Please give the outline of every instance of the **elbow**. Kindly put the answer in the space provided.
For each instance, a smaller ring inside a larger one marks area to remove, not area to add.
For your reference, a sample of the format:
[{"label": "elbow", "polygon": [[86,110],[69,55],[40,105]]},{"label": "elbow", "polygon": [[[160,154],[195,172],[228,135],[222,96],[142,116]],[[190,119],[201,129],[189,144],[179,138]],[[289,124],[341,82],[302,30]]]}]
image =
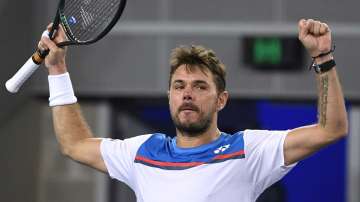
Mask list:
[{"label": "elbow", "polygon": [[345,117],[344,119],[340,120],[337,124],[336,129],[337,127],[337,134],[338,134],[340,138],[346,137],[348,135],[349,131],[349,126],[347,118]]},{"label": "elbow", "polygon": [[68,158],[73,159],[74,151],[73,147],[69,146],[61,146],[60,149],[62,155]]},{"label": "elbow", "polygon": [[330,125],[330,124],[325,127],[318,125],[322,132],[324,139],[324,145],[332,144],[343,138],[345,138],[348,134],[348,123],[346,119],[345,120],[339,121]]},{"label": "elbow", "polygon": [[62,155],[67,157],[71,157],[71,149],[69,147],[61,146],[60,149]]},{"label": "elbow", "polygon": [[345,120],[342,120],[336,123],[334,128],[332,132],[332,133],[334,136],[335,141],[346,137],[348,135],[349,129],[348,123],[347,119],[343,119]]},{"label": "elbow", "polygon": [[344,137],[346,137],[348,135],[349,131],[348,121],[346,120],[344,124],[343,122],[341,129],[339,131],[339,136]]},{"label": "elbow", "polygon": [[61,154],[66,157],[76,161],[79,157],[79,142],[75,142],[73,143],[61,144],[60,147]]},{"label": "elbow", "polygon": [[336,136],[335,140],[337,140],[347,137],[348,133],[348,129],[344,127],[343,129],[339,130],[335,133],[334,134],[336,135],[335,138]]}]

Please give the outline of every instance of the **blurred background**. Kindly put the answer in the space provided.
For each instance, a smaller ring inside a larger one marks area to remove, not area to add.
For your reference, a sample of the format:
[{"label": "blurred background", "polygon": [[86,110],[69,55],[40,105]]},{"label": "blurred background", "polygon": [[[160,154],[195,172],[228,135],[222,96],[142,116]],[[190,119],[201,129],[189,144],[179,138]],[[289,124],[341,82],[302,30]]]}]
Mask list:
[{"label": "blurred background", "polygon": [[[360,2],[355,0],[342,1],[330,0],[304,1],[264,0],[225,0],[221,1],[209,0],[155,0],[149,1],[129,0],[123,16],[111,33],[105,39],[91,46],[69,48],[67,60],[73,83],[84,114],[95,134],[100,137],[125,138],[156,131],[175,135],[169,113],[166,94],[169,70],[168,60],[171,49],[182,44],[200,44],[213,49],[227,67],[227,88],[230,93],[230,103],[220,114],[219,128],[227,133],[249,128],[272,129],[289,129],[316,122],[316,85],[314,72],[306,70],[311,59],[297,40],[297,21],[302,18],[314,18],[328,23],[333,31],[333,40],[336,45],[335,57],[346,100],[350,123],[350,133],[348,137],[303,161],[287,176],[268,190],[259,198],[257,202],[356,202],[360,201],[360,165],[359,161],[360,131],[360,86],[359,78],[360,17],[357,13]],[[35,49],[40,35],[52,18],[58,1],[33,0],[29,1],[11,0],[0,0],[1,27],[0,38],[2,47],[0,51],[2,65],[0,69],[0,102],[1,106],[0,115],[0,202],[132,202],[136,200],[131,190],[121,183],[111,180],[105,175],[60,156],[53,130],[48,98],[47,74],[45,67],[38,71],[17,95],[7,93],[4,86],[7,79],[25,62]]]}]

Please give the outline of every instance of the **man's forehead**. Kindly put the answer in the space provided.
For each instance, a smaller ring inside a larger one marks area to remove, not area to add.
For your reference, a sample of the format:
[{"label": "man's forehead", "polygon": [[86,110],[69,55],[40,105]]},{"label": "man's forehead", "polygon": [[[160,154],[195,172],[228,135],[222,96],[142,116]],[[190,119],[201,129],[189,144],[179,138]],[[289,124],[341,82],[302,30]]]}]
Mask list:
[{"label": "man's forehead", "polygon": [[193,79],[200,80],[198,79],[205,80],[211,79],[211,73],[208,69],[199,67],[198,66],[180,65],[176,70],[173,75],[173,79],[171,80],[175,80],[182,79],[180,80],[186,79],[191,80]]}]

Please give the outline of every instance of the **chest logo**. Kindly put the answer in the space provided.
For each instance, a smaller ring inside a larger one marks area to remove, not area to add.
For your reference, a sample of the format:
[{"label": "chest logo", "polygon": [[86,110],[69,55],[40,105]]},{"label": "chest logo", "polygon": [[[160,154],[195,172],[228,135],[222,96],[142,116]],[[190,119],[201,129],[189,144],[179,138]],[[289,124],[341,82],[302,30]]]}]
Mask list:
[{"label": "chest logo", "polygon": [[221,146],[215,150],[214,151],[215,154],[218,154],[223,152],[229,148],[230,146],[230,144],[225,145]]}]

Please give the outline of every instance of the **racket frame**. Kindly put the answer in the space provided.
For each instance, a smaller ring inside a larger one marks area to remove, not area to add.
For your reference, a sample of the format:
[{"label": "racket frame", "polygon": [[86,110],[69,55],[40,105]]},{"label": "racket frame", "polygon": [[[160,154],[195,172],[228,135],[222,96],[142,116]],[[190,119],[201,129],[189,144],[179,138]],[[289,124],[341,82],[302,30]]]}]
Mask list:
[{"label": "racket frame", "polygon": [[127,1],[128,0],[121,0],[119,6],[117,10],[117,12],[112,19],[105,29],[95,38],[87,41],[84,41],[76,40],[76,37],[73,35],[69,26],[63,10],[65,5],[65,0],[61,0],[59,4],[56,19],[57,17],[60,22],[60,23],[64,29],[65,33],[67,36],[69,40],[67,41],[61,42],[57,44],[58,47],[62,47],[72,45],[86,45],[91,44],[96,42],[105,36],[115,25],[121,16],[125,8]]},{"label": "racket frame", "polygon": [[[64,31],[68,38],[68,41],[61,42],[56,44],[58,47],[62,47],[72,45],[86,45],[91,44],[96,42],[105,36],[115,25],[121,16],[125,8],[127,0],[120,0],[120,4],[116,13],[110,22],[107,26],[96,38],[86,41],[82,41],[76,40],[76,38],[71,34],[71,30],[67,24],[67,20],[64,14],[65,0],[59,0],[59,2],[55,17],[54,18],[53,23],[48,35],[51,40],[53,40],[58,29],[60,24],[64,29]],[[43,61],[48,54],[50,50],[42,50],[38,48],[35,52],[23,66],[8,80],[5,84],[7,90],[12,93],[16,93],[24,83],[36,70]]]}]

